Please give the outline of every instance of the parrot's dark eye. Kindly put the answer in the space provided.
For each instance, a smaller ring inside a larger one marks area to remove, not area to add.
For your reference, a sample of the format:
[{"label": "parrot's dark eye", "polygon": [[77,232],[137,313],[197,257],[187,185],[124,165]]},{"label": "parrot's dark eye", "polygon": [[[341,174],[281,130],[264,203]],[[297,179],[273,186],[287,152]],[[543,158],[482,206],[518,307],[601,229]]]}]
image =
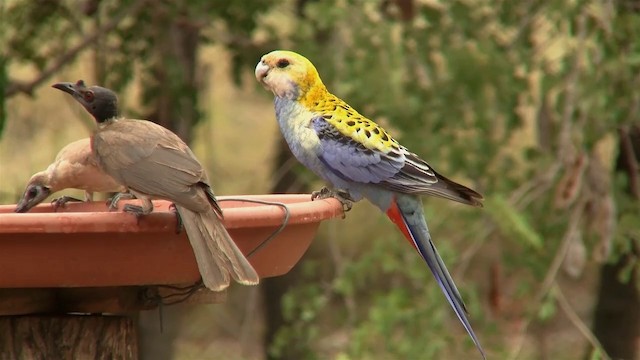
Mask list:
[{"label": "parrot's dark eye", "polygon": [[91,91],[87,91],[83,93],[83,97],[85,101],[90,102],[92,102],[94,99],[94,93]]},{"label": "parrot's dark eye", "polygon": [[279,68],[285,68],[290,65],[290,62],[286,59],[279,59],[276,65]]}]

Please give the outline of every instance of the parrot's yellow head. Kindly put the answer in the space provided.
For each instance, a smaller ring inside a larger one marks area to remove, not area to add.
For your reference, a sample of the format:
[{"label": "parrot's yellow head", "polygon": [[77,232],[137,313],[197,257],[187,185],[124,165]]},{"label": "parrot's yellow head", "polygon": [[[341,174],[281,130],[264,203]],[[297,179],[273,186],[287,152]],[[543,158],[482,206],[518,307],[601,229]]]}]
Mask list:
[{"label": "parrot's yellow head", "polygon": [[310,96],[321,96],[326,90],[315,67],[308,59],[301,55],[294,52],[281,50],[277,50],[264,55],[256,66],[255,73],[256,79],[268,89],[272,91],[274,95],[280,97],[298,101],[306,99]]}]

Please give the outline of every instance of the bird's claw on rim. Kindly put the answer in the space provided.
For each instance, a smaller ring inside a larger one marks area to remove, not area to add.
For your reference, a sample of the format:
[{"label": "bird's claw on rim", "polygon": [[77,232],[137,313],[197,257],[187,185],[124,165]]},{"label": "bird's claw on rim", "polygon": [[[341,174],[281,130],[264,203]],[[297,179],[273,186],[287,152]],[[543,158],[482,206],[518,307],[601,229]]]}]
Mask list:
[{"label": "bird's claw on rim", "polygon": [[344,212],[348,212],[352,208],[354,200],[351,196],[348,191],[340,189],[329,189],[328,187],[324,187],[317,191],[313,191],[311,197],[312,201],[314,200],[321,199],[334,198],[338,200],[342,205]]},{"label": "bird's claw on rim", "polygon": [[123,207],[123,211],[135,215],[138,224],[139,224],[140,218],[147,214],[145,211],[142,206],[130,204],[125,204]]},{"label": "bird's claw on rim", "polygon": [[180,215],[174,202],[169,205],[169,210],[173,211],[175,213],[177,220],[176,230],[176,234],[180,234],[182,232],[183,228],[183,223]]},{"label": "bird's claw on rim", "polygon": [[71,201],[78,202],[82,202],[82,200],[73,197],[67,196],[62,196],[62,197],[54,199],[51,202],[52,207],[53,205],[54,212],[58,210],[59,208],[64,207],[66,203]]},{"label": "bird's claw on rim", "polygon": [[126,192],[124,193],[118,193],[111,198],[107,200],[106,204],[107,204],[109,212],[117,209],[118,204],[120,200],[127,199],[131,199],[135,197],[130,193]]}]

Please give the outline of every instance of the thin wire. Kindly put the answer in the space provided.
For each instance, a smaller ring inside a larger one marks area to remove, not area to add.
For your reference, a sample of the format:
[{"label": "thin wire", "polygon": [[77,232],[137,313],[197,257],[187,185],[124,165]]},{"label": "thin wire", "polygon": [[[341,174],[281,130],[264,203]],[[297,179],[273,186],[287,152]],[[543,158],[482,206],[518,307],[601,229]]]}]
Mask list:
[{"label": "thin wire", "polygon": [[[164,306],[168,306],[180,303],[186,301],[204,286],[202,280],[200,280],[192,285],[182,287],[173,285],[157,285],[153,287],[147,287],[142,294],[143,301],[149,303],[156,305],[158,308],[158,312],[160,333],[163,333],[164,327]],[[163,296],[159,294],[158,289],[167,289],[179,292]],[[167,301],[169,299],[180,296],[180,298],[172,301]]]},{"label": "thin wire", "polygon": [[[172,305],[186,301],[204,286],[201,280],[192,285],[182,287],[169,285],[158,285],[148,288],[143,294],[144,299],[158,305]],[[168,295],[162,296],[157,292],[153,293],[151,292],[155,289],[167,289],[176,291],[176,292]],[[179,298],[176,300],[170,300],[174,298]]]},{"label": "thin wire", "polygon": [[[186,286],[164,285],[158,285],[146,289],[142,296],[144,300],[157,305],[159,309],[160,323],[160,330],[162,333],[163,323],[163,306],[174,305],[186,301],[198,291],[204,287],[202,279],[194,284]],[[281,207],[284,211],[284,217],[280,226],[268,236],[257,246],[248,253],[246,257],[249,258],[267,245],[278,235],[285,229],[289,222],[290,216],[290,210],[286,204],[279,202],[274,202],[254,199],[236,198],[217,199],[219,202],[228,201],[234,201],[276,206]],[[168,289],[176,292],[165,296],[161,296],[158,291],[152,291],[159,289]]]},{"label": "thin wire", "polygon": [[253,199],[237,198],[226,198],[224,199],[218,199],[218,202],[229,201],[233,201],[253,203],[259,204],[276,206],[281,207],[284,211],[284,218],[281,225],[272,233],[267,237],[257,246],[249,252],[246,256],[248,259],[267,245],[279,234],[285,229],[288,224],[290,217],[290,211],[287,205],[283,203],[279,202],[274,202],[262,200]]}]

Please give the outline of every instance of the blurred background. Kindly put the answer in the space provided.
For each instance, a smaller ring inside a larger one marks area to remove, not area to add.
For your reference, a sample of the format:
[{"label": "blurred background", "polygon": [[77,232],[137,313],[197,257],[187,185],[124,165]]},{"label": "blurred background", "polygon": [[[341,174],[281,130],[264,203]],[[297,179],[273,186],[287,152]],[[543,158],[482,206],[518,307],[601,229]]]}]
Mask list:
[{"label": "blurred background", "polygon": [[[52,0],[3,0],[0,9],[0,203],[16,203],[30,174],[45,168],[65,144],[89,135],[95,123],[72,98],[50,88],[52,82],[83,80],[117,90],[125,116],[159,122],[188,141],[209,172],[217,195],[308,192],[324,185],[292,159],[276,127],[271,95],[257,84],[252,72],[261,55],[277,48],[301,52],[316,65],[328,89],[383,126],[442,173],[485,194],[485,208],[476,209],[433,198],[424,200],[433,238],[460,289],[471,314],[472,323],[490,359],[640,359],[640,302],[638,273],[640,250],[640,126],[640,4],[631,0],[501,0],[327,0],[250,1]],[[263,281],[259,287],[232,286],[226,305],[178,306],[164,308],[162,333],[157,310],[139,315],[143,359],[471,359],[480,358],[423,262],[384,216],[362,201],[344,219],[326,222],[309,252],[289,275]]]}]

